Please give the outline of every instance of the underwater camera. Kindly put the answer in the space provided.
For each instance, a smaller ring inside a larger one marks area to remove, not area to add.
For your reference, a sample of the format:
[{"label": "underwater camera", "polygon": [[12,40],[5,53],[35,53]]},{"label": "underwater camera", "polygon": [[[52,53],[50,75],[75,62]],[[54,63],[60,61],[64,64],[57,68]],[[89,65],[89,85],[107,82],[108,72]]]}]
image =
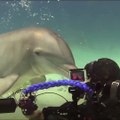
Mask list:
[{"label": "underwater camera", "polygon": [[[38,108],[37,104],[36,103],[36,97],[39,95],[36,95],[35,91],[41,90],[43,89],[47,89],[51,87],[55,87],[64,86],[68,85],[68,92],[73,95],[72,96],[72,101],[67,101],[66,99],[66,102],[60,106],[55,107],[51,106],[43,108],[42,113],[44,117],[44,120],[114,120],[120,120],[120,94],[119,96],[120,90],[120,80],[114,80],[112,83],[108,84],[107,83],[104,85],[100,94],[97,93],[99,86],[97,82],[96,85],[90,86],[86,81],[87,79],[86,74],[86,70],[82,69],[73,69],[69,71],[70,79],[71,80],[62,80],[45,82],[32,85],[25,89],[21,91],[22,95],[18,102],[14,100],[16,99],[12,98],[0,99],[0,113],[6,113],[15,112],[17,106],[18,107],[19,107],[25,116],[34,114],[34,113]],[[84,98],[85,101],[81,104],[78,104],[78,101]]]},{"label": "underwater camera", "polygon": [[5,99],[0,99],[0,113],[10,113],[15,112],[17,105],[15,100],[13,99],[15,98],[7,98]]}]

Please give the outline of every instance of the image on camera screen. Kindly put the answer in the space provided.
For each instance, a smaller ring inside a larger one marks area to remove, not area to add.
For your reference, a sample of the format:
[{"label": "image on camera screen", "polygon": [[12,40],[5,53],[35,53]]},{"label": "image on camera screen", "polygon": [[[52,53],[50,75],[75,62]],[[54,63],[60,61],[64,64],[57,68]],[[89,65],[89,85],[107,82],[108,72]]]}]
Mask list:
[{"label": "image on camera screen", "polygon": [[70,79],[74,80],[78,80],[82,82],[86,81],[85,80],[85,76],[86,74],[84,69],[71,69],[69,72]]}]

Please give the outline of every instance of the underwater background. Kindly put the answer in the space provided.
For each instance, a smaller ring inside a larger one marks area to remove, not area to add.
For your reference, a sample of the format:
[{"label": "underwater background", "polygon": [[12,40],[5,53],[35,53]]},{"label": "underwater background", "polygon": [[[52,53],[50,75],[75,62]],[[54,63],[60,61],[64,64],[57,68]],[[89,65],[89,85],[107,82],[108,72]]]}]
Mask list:
[{"label": "underwater background", "polygon": [[[60,34],[66,42],[67,42],[71,49],[75,59],[77,67],[82,68],[89,62],[96,60],[102,57],[105,57],[110,58],[114,60],[120,65],[120,2],[118,1],[94,1],[64,0],[30,0],[32,1],[24,0],[1,0],[0,3],[0,34],[19,29],[19,28],[34,27],[46,27]],[[0,120],[5,120],[9,119],[16,120],[26,119],[22,114],[20,110],[17,110],[16,113],[12,114],[0,114]],[[62,93],[59,94],[64,94],[69,97],[64,88],[62,88],[56,89]],[[56,75],[51,76],[47,78],[49,79],[60,79],[60,77]],[[61,104],[61,100],[63,102],[65,101],[61,99],[60,103],[56,103],[57,105]],[[51,95],[47,95],[48,98],[51,98]],[[53,103],[53,99],[48,102]],[[45,100],[44,95],[41,99]],[[56,98],[56,102],[59,98]],[[46,99],[46,103],[47,105],[47,101]]]}]

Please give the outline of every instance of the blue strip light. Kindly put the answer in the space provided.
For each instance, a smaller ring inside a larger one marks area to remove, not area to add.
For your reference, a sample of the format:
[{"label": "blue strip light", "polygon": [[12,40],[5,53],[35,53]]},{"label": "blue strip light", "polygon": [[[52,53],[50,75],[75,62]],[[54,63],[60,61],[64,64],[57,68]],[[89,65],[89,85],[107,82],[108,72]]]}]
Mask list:
[{"label": "blue strip light", "polygon": [[36,84],[34,84],[30,86],[24,90],[23,91],[24,94],[28,94],[28,93],[40,90],[45,89],[51,88],[51,87],[66,86],[73,86],[78,87],[82,90],[88,93],[93,94],[93,90],[89,88],[86,84],[79,81],[71,80],[57,80],[59,81],[54,81],[44,82]]}]

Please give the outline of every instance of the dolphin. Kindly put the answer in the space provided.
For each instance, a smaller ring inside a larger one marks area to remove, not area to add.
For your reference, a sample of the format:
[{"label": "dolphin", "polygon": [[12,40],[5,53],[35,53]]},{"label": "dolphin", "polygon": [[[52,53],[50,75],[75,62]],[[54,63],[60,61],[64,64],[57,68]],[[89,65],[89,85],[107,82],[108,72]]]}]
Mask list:
[{"label": "dolphin", "polygon": [[[16,89],[20,88],[22,84],[26,82],[26,80],[33,81],[36,79],[43,77],[45,75],[53,73],[59,74],[64,76],[68,78],[69,76],[69,69],[73,69],[76,68],[74,58],[72,53],[68,45],[61,37],[61,36],[53,31],[46,28],[25,28],[14,31],[8,32],[9,33],[4,33],[0,35],[0,95],[2,95],[6,92],[12,88],[16,88]],[[39,79],[39,83],[45,81],[45,79]]]}]

